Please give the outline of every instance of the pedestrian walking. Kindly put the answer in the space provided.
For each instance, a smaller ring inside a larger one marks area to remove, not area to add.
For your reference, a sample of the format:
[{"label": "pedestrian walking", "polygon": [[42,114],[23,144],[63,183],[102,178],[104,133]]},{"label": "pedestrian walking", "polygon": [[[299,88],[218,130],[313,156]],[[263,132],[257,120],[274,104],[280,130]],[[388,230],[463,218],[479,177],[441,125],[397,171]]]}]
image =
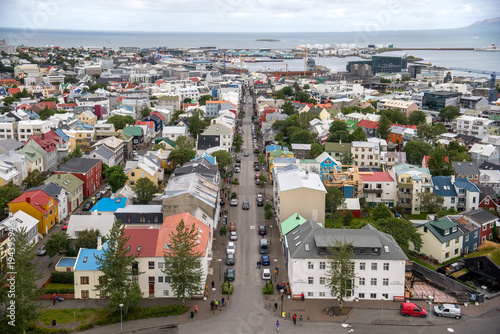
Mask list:
[{"label": "pedestrian walking", "polygon": [[215,284],[213,280],[211,283],[212,289],[213,289]]},{"label": "pedestrian walking", "polygon": [[224,308],[225,304],[225,298],[223,297],[221,299],[222,305]]},{"label": "pedestrian walking", "polygon": [[195,313],[198,313],[199,311],[198,305],[196,303],[195,308]]},{"label": "pedestrian walking", "polygon": [[296,324],[297,315],[295,313],[293,316],[293,322],[295,326]]},{"label": "pedestrian walking", "polygon": [[304,316],[300,315],[299,320],[300,325],[302,326],[303,317]]},{"label": "pedestrian walking", "polygon": [[214,301],[212,300],[210,304],[211,308],[210,310],[212,311],[214,307]]},{"label": "pedestrian walking", "polygon": [[257,261],[256,263],[256,267],[258,270],[259,266],[259,261]]},{"label": "pedestrian walking", "polygon": [[276,328],[277,332],[279,332],[279,328],[280,324],[278,319],[276,323]]},{"label": "pedestrian walking", "polygon": [[56,295],[54,292],[53,297],[53,305],[57,304],[56,303]]}]

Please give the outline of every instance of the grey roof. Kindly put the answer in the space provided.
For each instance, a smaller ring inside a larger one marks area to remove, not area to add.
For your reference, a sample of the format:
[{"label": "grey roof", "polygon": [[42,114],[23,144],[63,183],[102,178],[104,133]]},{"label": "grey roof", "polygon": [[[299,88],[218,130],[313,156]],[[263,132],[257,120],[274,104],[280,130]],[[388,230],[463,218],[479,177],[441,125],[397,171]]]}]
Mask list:
[{"label": "grey roof", "polygon": [[127,213],[125,212],[134,213],[162,213],[162,205],[128,205],[123,208],[119,208],[114,212],[117,213]]},{"label": "grey roof", "polygon": [[479,169],[476,164],[475,162],[471,162],[453,161],[452,164],[456,175],[457,174],[480,174]]},{"label": "grey roof", "polygon": [[482,225],[482,224],[491,222],[498,219],[496,216],[482,209],[478,209],[476,210],[472,210],[464,212],[463,215],[469,217],[476,222]]},{"label": "grey roof", "polygon": [[479,167],[480,170],[500,170],[500,165],[485,161]]},{"label": "grey roof", "polygon": [[59,186],[54,183],[50,182],[50,183],[36,187],[31,188],[26,190],[26,192],[29,191],[41,190],[45,192],[47,194],[56,199],[58,199],[58,197],[56,196],[60,195],[61,191],[63,188]]},{"label": "grey roof", "polygon": [[100,162],[102,161],[98,159],[81,158],[77,158],[75,157],[70,160],[66,163],[59,167],[56,171],[60,172],[79,173],[85,173],[87,172]]},{"label": "grey roof", "polygon": [[492,199],[496,201],[497,199],[497,197],[495,192],[491,186],[484,186],[478,185],[477,187],[479,188],[480,192],[480,198],[479,202],[481,202],[488,196]]},{"label": "grey roof", "polygon": [[113,151],[104,145],[102,145],[92,153],[90,154],[97,154],[107,160],[108,160],[113,157],[114,153]]},{"label": "grey roof", "polygon": [[201,163],[196,163],[198,164],[190,164],[188,165],[186,164],[181,167],[176,168],[172,176],[179,176],[193,173],[197,173],[201,175],[214,181],[216,176],[218,172],[217,170],[217,166],[212,166],[216,169],[210,168],[211,166],[207,166]]},{"label": "grey roof", "polygon": [[214,208],[216,209],[219,190],[219,186],[206,178],[196,173],[188,174],[171,178],[166,187],[162,199],[175,197],[187,193],[195,197]]},{"label": "grey roof", "polygon": [[12,150],[16,150],[23,147],[23,144],[20,142],[14,139],[4,139],[0,140],[0,154],[2,154]]}]

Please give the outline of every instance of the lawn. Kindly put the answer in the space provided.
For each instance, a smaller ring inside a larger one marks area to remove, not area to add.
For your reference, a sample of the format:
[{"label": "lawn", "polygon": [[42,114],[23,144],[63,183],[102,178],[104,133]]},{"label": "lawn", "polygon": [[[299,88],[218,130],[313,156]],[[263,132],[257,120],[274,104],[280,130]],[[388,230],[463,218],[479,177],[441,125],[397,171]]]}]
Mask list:
[{"label": "lawn", "polygon": [[76,315],[76,322],[85,323],[95,322],[94,321],[103,317],[108,313],[109,313],[108,309],[49,309],[43,310],[40,313],[39,321],[46,325],[52,325],[52,319],[56,319],[57,323],[73,323]]},{"label": "lawn", "polygon": [[73,289],[74,287],[74,285],[72,284],[54,283],[50,283],[44,288],[49,289]]},{"label": "lawn", "polygon": [[409,220],[426,220],[427,218],[427,213],[419,213],[421,214],[412,215],[408,214],[404,216]]},{"label": "lawn", "polygon": [[408,256],[408,257],[410,260],[415,262],[425,267],[434,271],[436,271],[437,267],[435,267],[427,263],[409,255]]}]

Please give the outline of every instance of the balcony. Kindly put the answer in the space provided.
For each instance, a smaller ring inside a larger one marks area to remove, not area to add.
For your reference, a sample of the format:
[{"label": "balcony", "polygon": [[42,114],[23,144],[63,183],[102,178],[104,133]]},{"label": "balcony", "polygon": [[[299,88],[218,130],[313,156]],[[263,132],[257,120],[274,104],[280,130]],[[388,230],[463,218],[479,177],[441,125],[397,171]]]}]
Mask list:
[{"label": "balcony", "polygon": [[398,192],[398,198],[403,199],[409,199],[409,200],[413,199],[413,197],[412,193],[406,193]]},{"label": "balcony", "polygon": [[381,189],[376,189],[368,188],[364,188],[363,191],[363,193],[381,193],[384,191]]}]

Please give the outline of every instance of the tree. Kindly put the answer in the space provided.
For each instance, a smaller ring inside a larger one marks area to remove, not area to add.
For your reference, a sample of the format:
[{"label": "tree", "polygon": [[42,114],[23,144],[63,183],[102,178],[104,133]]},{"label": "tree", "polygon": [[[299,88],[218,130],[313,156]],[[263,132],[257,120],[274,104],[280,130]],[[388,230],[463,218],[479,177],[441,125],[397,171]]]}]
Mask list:
[{"label": "tree", "polygon": [[[81,248],[94,249],[96,249],[98,245],[98,239],[101,235],[99,230],[89,229],[91,230],[85,229],[87,230],[79,231],[78,236],[74,243],[75,250],[77,251]],[[102,236],[102,243],[104,243],[106,239]]]},{"label": "tree", "polygon": [[73,151],[68,155],[62,158],[61,163],[65,163],[75,157],[79,157],[77,158],[83,157],[83,154],[79,145],[77,145]]},{"label": "tree", "polygon": [[244,143],[243,138],[241,135],[242,134],[236,134],[234,137],[233,144],[237,152],[239,152],[241,149],[241,147],[243,144]]},{"label": "tree", "polygon": [[352,260],[353,254],[353,248],[352,243],[344,243],[339,240],[335,240],[328,248],[330,255],[327,256],[328,262],[328,270],[326,274],[326,284],[330,291],[331,296],[336,298],[339,302],[339,308],[341,311],[344,298],[351,296],[354,288],[354,279],[356,278],[354,268],[354,261]]},{"label": "tree", "polygon": [[198,102],[199,105],[202,106],[206,105],[206,101],[208,101],[213,100],[213,96],[208,94],[204,95],[203,95],[199,97]]},{"label": "tree", "polygon": [[421,203],[421,211],[429,213],[436,213],[441,209],[444,202],[444,198],[435,194],[431,192],[421,192],[419,195]]},{"label": "tree", "polygon": [[310,96],[307,92],[301,91],[296,95],[296,100],[302,103],[305,103],[309,101],[310,97]]},{"label": "tree", "polygon": [[198,114],[196,114],[191,117],[189,122],[188,129],[189,133],[195,138],[201,133],[204,127],[204,125]]},{"label": "tree", "polygon": [[151,114],[151,109],[147,107],[146,107],[141,110],[141,115],[143,119],[147,117]]},{"label": "tree", "polygon": [[211,155],[216,158],[217,164],[220,170],[222,171],[233,162],[233,159],[231,155],[228,151],[223,150],[219,150],[217,151],[212,153]]},{"label": "tree", "polygon": [[165,150],[166,148],[166,146],[164,142],[160,142],[160,143],[154,145],[151,150],[154,151],[160,150],[161,149]]},{"label": "tree", "polygon": [[363,129],[364,128],[359,127],[355,127],[357,128],[350,134],[349,135],[349,141],[367,141],[366,134]]},{"label": "tree", "polygon": [[417,137],[418,139],[429,143],[434,143],[437,138],[437,137],[443,133],[446,133],[447,131],[446,127],[441,123],[435,123],[432,125],[427,124],[423,123],[425,124],[420,124],[417,129]]},{"label": "tree", "polygon": [[157,192],[157,185],[155,185],[153,181],[152,182],[149,178],[143,177],[139,179],[138,179],[134,187],[133,185],[133,189],[137,196],[137,201],[141,204],[147,204],[153,199],[153,195]]},{"label": "tree", "polygon": [[286,97],[282,90],[279,90],[276,95],[276,99],[281,100],[287,99],[286,98]]},{"label": "tree", "polygon": [[24,188],[24,189],[28,189],[42,185],[43,185],[44,181],[44,178],[41,172],[37,169],[33,169],[32,171],[28,172],[28,174],[26,178],[21,183]]},{"label": "tree", "polygon": [[419,125],[426,122],[426,116],[424,112],[420,110],[416,110],[412,112],[408,118],[408,120],[409,124],[414,125]]},{"label": "tree", "polygon": [[314,159],[315,158],[325,151],[325,150],[324,146],[317,142],[313,142],[311,145],[310,156],[310,158]]},{"label": "tree", "polygon": [[28,326],[32,323],[38,321],[38,310],[43,306],[35,300],[44,294],[41,289],[37,286],[36,281],[42,278],[42,275],[36,273],[35,249],[36,244],[29,242],[29,235],[25,228],[23,226],[15,232],[11,240],[12,244],[10,248],[12,254],[6,257],[7,262],[6,266],[8,274],[4,282],[9,286],[1,285],[6,288],[11,287],[5,297],[5,306],[9,312],[8,307],[14,305],[14,317],[9,316],[11,313],[5,315],[8,328],[6,332],[17,333],[25,333]]},{"label": "tree", "polygon": [[394,110],[393,111],[390,120],[394,123],[405,125],[408,124],[408,118],[398,109]]},{"label": "tree", "polygon": [[188,97],[187,97],[183,99],[183,103],[191,103],[192,99]]},{"label": "tree", "polygon": [[374,222],[380,219],[387,219],[391,217],[393,217],[393,215],[390,210],[389,210],[385,204],[380,202],[377,205],[372,211],[370,215],[370,216]]},{"label": "tree", "polygon": [[338,188],[334,187],[328,187],[326,188],[327,192],[325,200],[325,209],[331,212],[331,217],[333,217],[333,215],[338,209],[344,205],[345,201],[345,199],[342,193]]},{"label": "tree", "polygon": [[389,118],[388,118],[384,115],[382,115],[379,121],[379,125],[377,131],[378,134],[380,138],[386,140],[389,134],[389,130],[392,124],[392,123]]},{"label": "tree", "polygon": [[421,235],[417,232],[416,227],[414,227],[412,223],[402,218],[390,217],[391,218],[381,219],[377,220],[374,225],[379,231],[386,233],[392,236],[398,244],[403,250],[407,251],[409,247],[410,240],[416,248],[421,247],[422,245]]},{"label": "tree", "polygon": [[267,178],[262,174],[260,174],[259,179],[260,180],[260,184],[259,186],[261,189],[264,188],[266,181],[267,183]]},{"label": "tree", "polygon": [[297,112],[295,108],[291,102],[290,101],[286,101],[281,107],[283,111],[283,113],[288,115],[289,116],[296,114],[297,114]]},{"label": "tree", "polygon": [[113,124],[116,131],[123,129],[127,124],[132,125],[136,124],[135,123],[135,119],[131,116],[127,116],[115,115],[116,116],[111,116],[107,121],[106,123],[111,124]]},{"label": "tree", "polygon": [[103,171],[103,175],[105,180],[111,187],[113,192],[115,192],[124,186],[128,180],[128,176],[124,173],[124,168],[120,166],[112,166]]},{"label": "tree", "polygon": [[6,214],[5,214],[3,209],[7,207],[8,203],[10,202],[21,195],[22,193],[17,186],[15,186],[13,182],[9,181],[10,182],[5,185],[0,187],[0,217],[5,218]]},{"label": "tree", "polygon": [[406,152],[408,162],[411,164],[421,164],[424,155],[429,155],[431,151],[431,147],[428,143],[421,141],[415,140],[417,141],[411,141],[406,144],[403,148],[403,151]]},{"label": "tree", "polygon": [[262,154],[261,153],[258,157],[258,161],[260,165],[261,163],[261,165],[265,163],[265,156]]},{"label": "tree", "polygon": [[202,274],[200,258],[201,254],[197,251],[198,241],[198,231],[195,224],[187,227],[182,219],[177,226],[176,231],[169,234],[170,241],[164,255],[165,267],[163,271],[170,280],[170,284],[177,299],[182,300],[182,304],[185,305],[185,298],[200,294],[202,290],[201,281]]},{"label": "tree", "polygon": [[441,111],[439,113],[439,117],[443,118],[449,121],[450,121],[456,118],[460,115],[460,111],[459,107],[455,106],[448,106],[441,109]]},{"label": "tree", "polygon": [[71,240],[66,232],[62,231],[57,233],[52,234],[48,239],[45,245],[45,248],[49,257],[52,257],[59,254],[67,254],[71,250],[70,246]]},{"label": "tree", "polygon": [[314,139],[313,139],[312,135],[308,130],[302,129],[297,129],[299,130],[293,132],[290,136],[290,141],[291,143],[304,144],[308,144],[312,143]]},{"label": "tree", "polygon": [[171,126],[174,125],[176,120],[178,119],[180,115],[184,113],[184,110],[180,109],[182,110],[178,110],[174,112],[169,122],[170,127]]},{"label": "tree", "polygon": [[176,149],[172,150],[169,155],[167,159],[168,162],[172,162],[175,166],[181,166],[185,163],[190,161],[195,158],[196,154],[197,153],[193,150],[185,148],[177,148],[176,146]]},{"label": "tree", "polygon": [[445,150],[440,144],[431,151],[430,156],[428,162],[428,166],[432,176],[451,176],[454,172],[452,164],[450,161],[446,161],[447,154],[447,150]]},{"label": "tree", "polygon": [[346,142],[350,142],[349,137],[348,127],[346,123],[341,121],[335,121],[331,124],[330,129],[330,135],[327,140],[329,142],[340,142],[338,141]]},{"label": "tree", "polygon": [[307,112],[303,112],[298,115],[299,125],[300,125],[306,129],[309,127],[310,123],[313,119],[319,119],[319,116],[312,113]]},{"label": "tree", "polygon": [[294,89],[293,88],[289,86],[285,86],[282,90],[285,95],[289,97],[295,95]]},{"label": "tree", "polygon": [[342,165],[353,165],[354,163],[354,157],[352,153],[350,152],[344,152],[341,157],[341,161]]},{"label": "tree", "polygon": [[195,143],[193,139],[185,136],[179,136],[175,142],[175,148],[185,148],[191,150],[195,147]]},{"label": "tree", "polygon": [[51,116],[55,114],[56,110],[54,109],[50,109],[47,107],[46,107],[40,111],[39,114],[38,114],[41,120],[46,120]]},{"label": "tree", "polygon": [[138,284],[132,282],[132,276],[140,276],[138,270],[133,268],[137,256],[129,252],[127,243],[130,237],[125,237],[125,232],[121,220],[116,220],[109,233],[109,239],[102,248],[102,255],[99,256],[95,255],[97,269],[103,273],[94,290],[101,291],[101,296],[107,296],[109,303],[109,308],[116,311],[120,309],[118,305],[123,304],[123,311],[126,316],[129,310],[137,305],[142,299],[142,293]]},{"label": "tree", "polygon": [[344,226],[349,226],[354,218],[354,217],[351,211],[348,210],[343,217],[342,222]]}]

